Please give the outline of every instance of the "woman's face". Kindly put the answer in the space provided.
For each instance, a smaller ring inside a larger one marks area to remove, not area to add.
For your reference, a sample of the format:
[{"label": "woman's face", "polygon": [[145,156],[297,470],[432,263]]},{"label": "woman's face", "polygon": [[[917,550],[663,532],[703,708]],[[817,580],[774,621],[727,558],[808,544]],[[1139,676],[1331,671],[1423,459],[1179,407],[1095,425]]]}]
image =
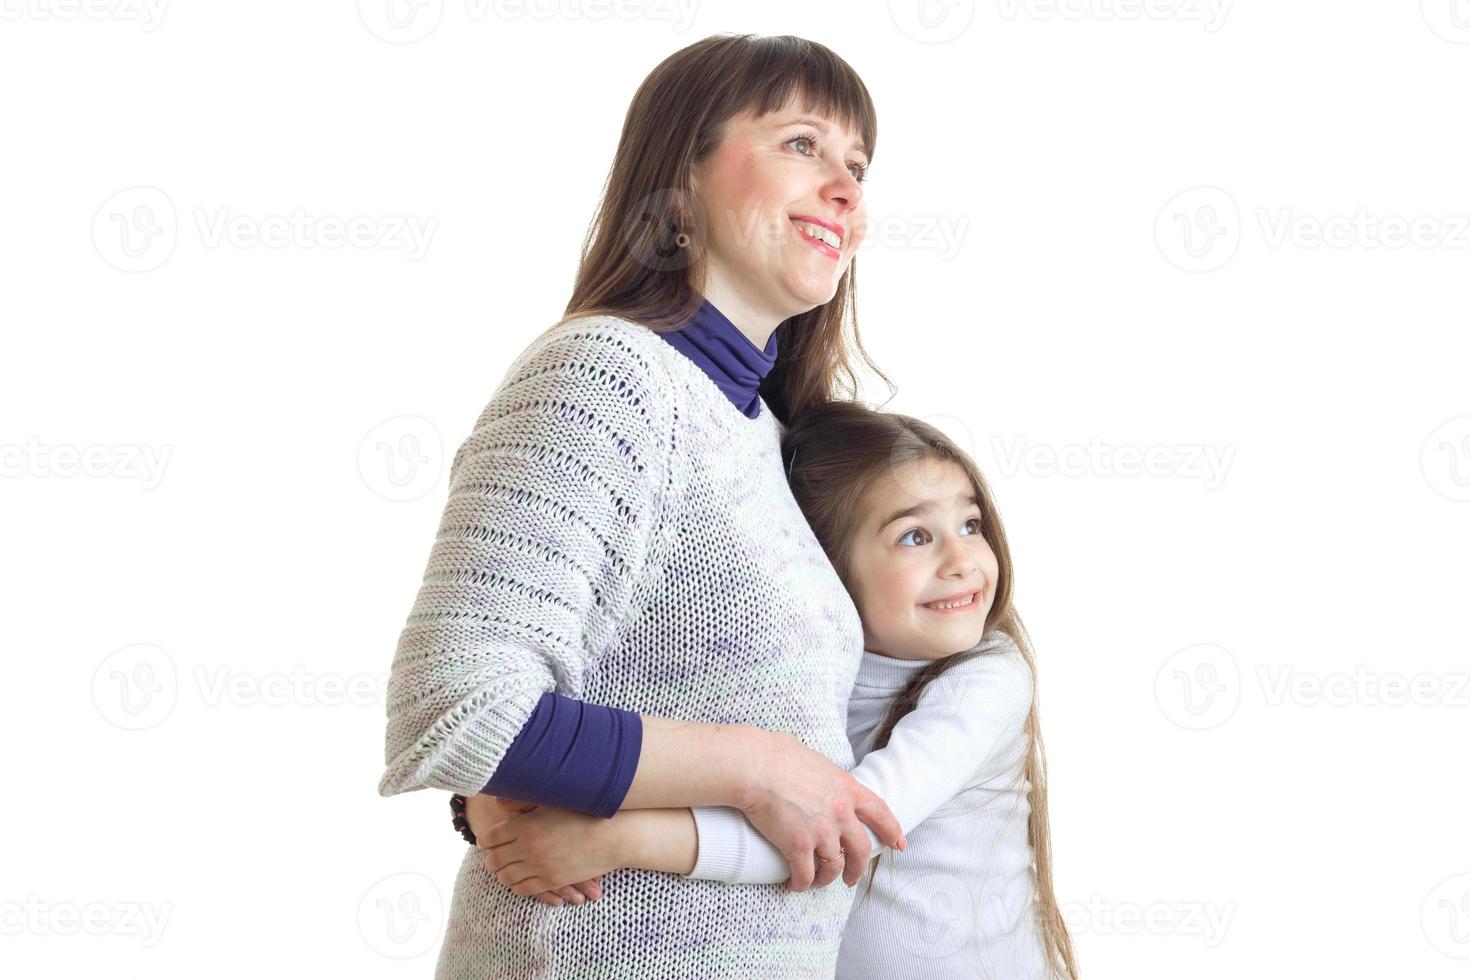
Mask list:
[{"label": "woman's face", "polygon": [[[869,161],[856,136],[839,127],[836,122],[803,110],[794,100],[786,109],[757,117],[748,113],[726,120],[721,147],[695,167],[694,190],[702,212],[709,277],[707,294],[735,298],[746,314],[776,323],[830,301],[866,230],[866,212],[859,180]],[[837,236],[835,245],[817,242],[798,226],[799,220],[823,227]]]},{"label": "woman's face", "polygon": [[[981,640],[994,598],[998,574],[997,558],[981,531],[983,517],[971,484],[963,469],[948,460],[927,459],[901,465],[890,478],[868,491],[850,551],[850,573],[868,650],[898,659],[931,660],[968,650]],[[935,600],[965,601],[969,603],[947,611],[934,607]]]}]

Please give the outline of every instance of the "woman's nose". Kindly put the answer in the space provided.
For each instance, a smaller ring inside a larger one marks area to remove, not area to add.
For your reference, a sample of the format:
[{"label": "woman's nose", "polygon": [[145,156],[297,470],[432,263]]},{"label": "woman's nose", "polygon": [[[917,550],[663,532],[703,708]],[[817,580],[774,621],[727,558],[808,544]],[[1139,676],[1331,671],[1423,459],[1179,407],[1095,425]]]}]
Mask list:
[{"label": "woman's nose", "polygon": [[824,194],[826,200],[848,210],[856,208],[863,196],[863,191],[860,183],[844,168],[834,170],[833,180],[829,182]]}]

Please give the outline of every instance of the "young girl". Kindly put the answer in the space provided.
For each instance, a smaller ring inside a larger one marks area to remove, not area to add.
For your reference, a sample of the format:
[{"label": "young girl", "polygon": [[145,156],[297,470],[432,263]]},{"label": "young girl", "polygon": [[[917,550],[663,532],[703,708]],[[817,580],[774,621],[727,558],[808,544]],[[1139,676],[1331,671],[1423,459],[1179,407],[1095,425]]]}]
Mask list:
[{"label": "young girl", "polygon": [[[974,462],[939,430],[914,418],[838,401],[800,415],[782,439],[793,494],[860,612],[866,642],[848,708],[848,733],[857,763],[851,774],[888,803],[908,839],[906,851],[894,853],[869,832],[874,855],[843,934],[836,975],[839,980],[990,977],[1014,980],[1077,975],[1072,946],[1052,889],[1044,755],[1034,693],[1034,658],[1012,599],[1013,573],[1006,537],[988,487]],[[600,895],[598,874],[626,866],[733,883],[776,883],[791,877],[786,860],[733,807],[620,811],[612,818],[503,802],[498,816],[470,818],[488,870],[517,892],[558,906],[564,893],[576,904]],[[816,855],[821,862],[841,862],[840,855]]]}]

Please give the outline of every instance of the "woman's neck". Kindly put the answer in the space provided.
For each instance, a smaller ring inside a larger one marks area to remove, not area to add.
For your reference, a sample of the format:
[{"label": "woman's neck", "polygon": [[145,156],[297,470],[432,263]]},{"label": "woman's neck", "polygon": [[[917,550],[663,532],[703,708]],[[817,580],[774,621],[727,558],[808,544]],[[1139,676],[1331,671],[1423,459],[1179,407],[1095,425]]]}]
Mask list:
[{"label": "woman's neck", "polygon": [[745,293],[725,282],[711,270],[702,295],[723,313],[737,329],[759,349],[766,347],[772,334],[782,322],[793,314],[768,309],[748,297]]}]

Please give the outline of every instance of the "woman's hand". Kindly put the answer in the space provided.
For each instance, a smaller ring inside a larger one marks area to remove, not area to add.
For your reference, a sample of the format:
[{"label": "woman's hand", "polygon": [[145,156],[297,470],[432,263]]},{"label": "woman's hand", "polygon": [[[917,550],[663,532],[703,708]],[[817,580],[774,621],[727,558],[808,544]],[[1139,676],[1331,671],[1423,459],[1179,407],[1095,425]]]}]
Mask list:
[{"label": "woman's hand", "polygon": [[[481,850],[486,850],[489,837],[499,824],[513,816],[540,809],[544,813],[563,813],[553,808],[539,808],[535,805],[481,793],[467,798],[465,816]],[[600,875],[559,888],[548,888],[537,892],[532,896],[546,904],[558,907],[564,903],[576,905],[595,900],[602,895]],[[500,869],[492,866],[493,859],[488,853],[484,863],[488,872],[495,873]],[[505,884],[504,879],[497,875],[498,880]],[[589,817],[598,820],[602,818]]]},{"label": "woman's hand", "polygon": [[[864,824],[872,828],[879,840],[899,849],[907,848],[901,827],[885,802],[846,771],[787,733],[767,732],[759,762],[764,778],[751,800],[739,808],[762,835],[781,851],[791,869],[790,890],[800,892],[812,885],[825,888],[841,871],[846,885],[855,885],[866,869],[872,846]],[[820,862],[817,856],[833,857],[839,860]]]}]

